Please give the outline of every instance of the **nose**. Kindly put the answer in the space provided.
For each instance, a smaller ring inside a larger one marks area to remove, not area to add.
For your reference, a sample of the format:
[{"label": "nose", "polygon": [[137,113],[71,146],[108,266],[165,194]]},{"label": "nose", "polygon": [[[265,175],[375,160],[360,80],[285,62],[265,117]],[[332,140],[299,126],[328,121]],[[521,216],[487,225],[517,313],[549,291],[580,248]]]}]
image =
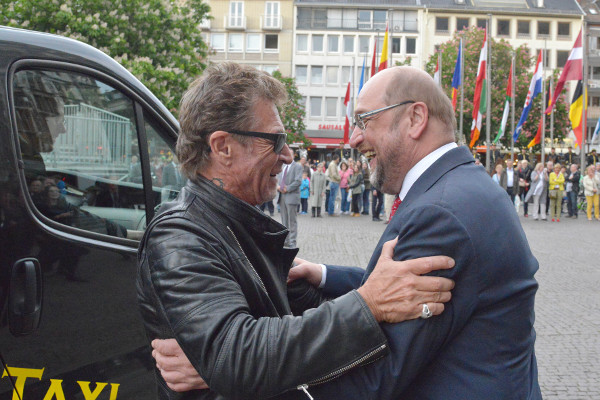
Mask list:
[{"label": "nose", "polygon": [[363,133],[363,131],[355,125],[350,140],[350,146],[353,148],[357,148],[362,142],[364,138]]},{"label": "nose", "polygon": [[279,159],[280,159],[286,164],[290,164],[293,160],[293,156],[291,151],[288,145],[286,144],[279,155]]}]

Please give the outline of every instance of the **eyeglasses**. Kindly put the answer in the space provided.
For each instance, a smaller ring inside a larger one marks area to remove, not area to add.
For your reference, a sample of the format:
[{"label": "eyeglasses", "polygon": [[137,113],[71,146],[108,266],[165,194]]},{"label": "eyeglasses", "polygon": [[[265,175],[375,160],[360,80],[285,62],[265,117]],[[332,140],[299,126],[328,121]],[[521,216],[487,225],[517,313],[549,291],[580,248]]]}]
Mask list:
[{"label": "eyeglasses", "polygon": [[368,118],[372,117],[377,114],[393,108],[412,103],[415,103],[415,101],[410,100],[388,106],[378,109],[364,113],[358,114],[354,117],[354,124],[363,131],[366,129],[366,123],[368,122]]},{"label": "eyeglasses", "polygon": [[287,135],[286,133],[269,133],[249,131],[228,130],[228,132],[239,135],[262,138],[269,140],[274,143],[274,149],[273,149],[276,154],[280,154],[284,147],[286,143]]}]

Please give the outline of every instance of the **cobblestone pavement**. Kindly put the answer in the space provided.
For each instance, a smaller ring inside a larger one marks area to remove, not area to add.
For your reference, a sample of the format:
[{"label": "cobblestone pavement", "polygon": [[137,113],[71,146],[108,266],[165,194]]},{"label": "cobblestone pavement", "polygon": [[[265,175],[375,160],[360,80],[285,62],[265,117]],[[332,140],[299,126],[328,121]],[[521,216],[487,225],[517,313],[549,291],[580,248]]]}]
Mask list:
[{"label": "cobblestone pavement", "polygon": [[[536,277],[540,286],[536,299],[536,319],[535,326],[537,333],[536,349],[539,371],[539,380],[545,400],[600,399],[600,221],[587,221],[586,215],[580,215],[578,219],[563,218],[560,223],[538,221],[521,217],[521,221],[533,252],[541,265]],[[373,249],[386,226],[381,222],[373,222],[370,216],[352,217],[348,216],[313,218],[309,215],[299,215],[298,222],[299,227],[298,242],[300,249],[299,256],[312,261],[342,265],[367,266]]]}]

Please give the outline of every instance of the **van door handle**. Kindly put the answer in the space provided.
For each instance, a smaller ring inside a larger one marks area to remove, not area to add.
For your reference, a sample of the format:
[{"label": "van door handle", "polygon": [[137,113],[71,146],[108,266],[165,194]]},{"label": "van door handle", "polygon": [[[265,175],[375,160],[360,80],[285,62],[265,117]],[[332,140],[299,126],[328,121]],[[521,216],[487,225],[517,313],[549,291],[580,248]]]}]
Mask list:
[{"label": "van door handle", "polygon": [[31,334],[38,328],[40,320],[42,305],[42,278],[40,264],[38,260],[34,258],[25,258],[14,263],[11,273],[9,290],[8,319],[10,332],[15,336],[21,336]]}]

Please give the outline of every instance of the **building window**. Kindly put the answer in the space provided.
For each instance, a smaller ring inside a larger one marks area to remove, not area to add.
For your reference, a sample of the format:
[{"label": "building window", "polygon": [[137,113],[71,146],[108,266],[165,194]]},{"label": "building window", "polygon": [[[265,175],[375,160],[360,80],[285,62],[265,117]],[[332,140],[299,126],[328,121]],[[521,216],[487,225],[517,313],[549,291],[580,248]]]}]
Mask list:
[{"label": "building window", "polygon": [[406,54],[416,54],[416,38],[406,38]]},{"label": "building window", "polygon": [[312,9],[308,8],[298,8],[297,13],[297,28],[300,29],[307,29],[311,27],[312,15]]},{"label": "building window", "polygon": [[497,35],[500,36],[509,36],[510,34],[510,20],[501,19],[497,19]]},{"label": "building window", "polygon": [[593,96],[591,97],[590,98],[590,106],[595,107],[596,107],[600,106],[600,97]]},{"label": "building window", "polygon": [[335,35],[329,35],[328,38],[328,52],[332,53],[336,53],[339,52],[339,36]]},{"label": "building window", "polygon": [[298,8],[297,21],[298,29],[321,28],[327,28],[327,9],[300,8]]},{"label": "building window", "polygon": [[300,52],[307,52],[308,50],[308,35],[303,34],[299,34],[298,36],[297,34],[297,51]]},{"label": "building window", "polygon": [[327,26],[327,10],[325,9],[313,9],[313,16],[312,27],[315,28],[326,28]]},{"label": "building window", "polygon": [[307,74],[308,68],[307,66],[303,66],[297,65],[295,68],[296,74],[295,72],[296,83],[299,84],[306,84],[307,82]]},{"label": "building window", "polygon": [[538,28],[537,33],[538,37],[546,37],[550,35],[550,23],[546,21],[538,21],[537,26],[538,24]]},{"label": "building window", "polygon": [[517,32],[518,36],[525,36],[529,37],[530,35],[530,21],[520,20],[518,21],[517,22]]},{"label": "building window", "polygon": [[349,66],[342,66],[341,81],[343,83],[347,83],[350,79],[350,73],[351,67]]},{"label": "building window", "polygon": [[243,34],[239,33],[229,33],[229,38],[228,51],[233,52],[242,52],[243,50]]},{"label": "building window", "polygon": [[358,28],[364,30],[371,30],[372,28],[372,11],[370,10],[359,10],[358,13]]},{"label": "building window", "polygon": [[326,117],[337,117],[337,106],[338,98],[332,97],[327,97],[326,100]]},{"label": "building window", "polygon": [[417,32],[418,30],[418,12],[416,11],[405,11],[404,14],[404,31],[413,32]]},{"label": "building window", "polygon": [[316,84],[314,85],[322,84],[323,82],[323,67],[321,66],[312,66],[311,69],[311,84]]},{"label": "building window", "polygon": [[260,51],[261,43],[261,35],[257,33],[248,33],[246,36],[246,51],[249,52],[258,52]]},{"label": "building window", "polygon": [[223,33],[214,33],[212,34],[211,35],[211,46],[213,50],[218,51],[224,51],[225,49],[225,34]]},{"label": "building window", "polygon": [[244,1],[230,1],[229,24],[230,27],[243,27],[244,17]]},{"label": "building window", "polygon": [[571,33],[570,32],[570,23],[566,22],[558,22],[558,36],[561,37],[565,37],[570,38]]},{"label": "building window", "polygon": [[441,32],[445,33],[449,32],[449,18],[447,17],[436,17],[436,32]]},{"label": "building window", "polygon": [[280,10],[280,5],[278,1],[267,1],[265,4],[265,28],[276,28],[280,27],[280,15],[279,8]]},{"label": "building window", "polygon": [[556,68],[563,68],[565,65],[567,61],[569,55],[569,51],[567,51],[557,50],[556,59]]},{"label": "building window", "polygon": [[369,47],[370,37],[368,36],[359,36],[359,52],[364,53],[368,53],[369,51]]},{"label": "building window", "polygon": [[377,10],[373,11],[373,28],[374,30],[385,31],[386,27],[387,13],[385,10]]},{"label": "building window", "polygon": [[343,38],[344,53],[353,53],[354,51],[354,47],[355,37],[353,36],[348,36],[344,35]]},{"label": "building window", "polygon": [[323,52],[323,39],[324,39],[323,35],[312,35],[312,52]]},{"label": "building window", "polygon": [[327,27],[331,29],[340,28],[342,27],[342,9],[328,9],[327,12]]},{"label": "building window", "polygon": [[339,67],[337,66],[327,66],[326,68],[327,84],[337,84],[338,82],[338,73]]},{"label": "building window", "polygon": [[278,50],[278,35],[276,34],[265,34],[265,45],[264,47],[266,51],[271,50],[269,51],[274,51]]},{"label": "building window", "polygon": [[274,65],[267,65],[263,66],[262,70],[266,72],[271,75],[278,69],[278,66]]},{"label": "building window", "polygon": [[392,37],[392,53],[400,53],[401,51],[401,38]]},{"label": "building window", "polygon": [[480,29],[485,29],[487,26],[488,19],[479,19],[478,17],[477,22],[477,27],[482,28]]},{"label": "building window", "polygon": [[456,30],[459,31],[465,29],[467,29],[469,26],[469,18],[457,18],[456,21]]},{"label": "building window", "polygon": [[357,29],[358,25],[358,10],[354,9],[344,9],[343,12],[343,18],[342,27],[345,29]]},{"label": "building window", "polygon": [[310,116],[313,117],[321,117],[322,115],[322,98],[320,97],[310,97]]}]

